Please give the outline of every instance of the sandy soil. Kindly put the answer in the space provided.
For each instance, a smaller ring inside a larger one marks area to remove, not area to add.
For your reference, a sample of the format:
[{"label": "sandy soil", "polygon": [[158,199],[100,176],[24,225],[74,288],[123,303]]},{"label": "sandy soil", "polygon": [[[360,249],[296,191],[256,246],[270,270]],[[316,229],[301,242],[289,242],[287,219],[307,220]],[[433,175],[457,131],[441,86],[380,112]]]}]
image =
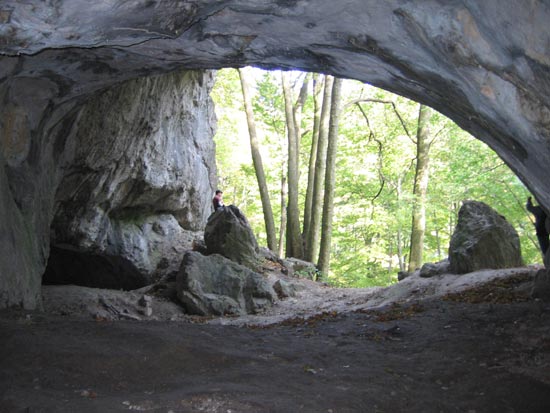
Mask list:
[{"label": "sandy soil", "polygon": [[238,318],[199,318],[184,315],[159,296],[154,299],[152,317],[143,316],[136,302],[143,292],[126,293],[98,290],[85,292],[68,287],[44,288],[45,312],[3,311],[0,315],[0,412],[107,412],[126,411],[183,412],[546,412],[550,411],[550,304],[528,298],[534,268],[522,268],[503,271],[487,271],[461,276],[446,275],[427,279],[413,277],[386,289],[340,290],[302,281],[298,296],[281,301],[264,314]]}]

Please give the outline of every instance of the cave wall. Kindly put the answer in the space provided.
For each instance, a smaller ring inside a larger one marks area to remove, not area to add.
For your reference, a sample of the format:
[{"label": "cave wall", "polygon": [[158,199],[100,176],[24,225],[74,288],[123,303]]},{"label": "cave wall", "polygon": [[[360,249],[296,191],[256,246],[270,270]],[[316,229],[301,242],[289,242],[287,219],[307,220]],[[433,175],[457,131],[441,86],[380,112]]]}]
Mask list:
[{"label": "cave wall", "polygon": [[[153,278],[177,271],[184,251],[189,248],[211,212],[210,201],[216,182],[215,150],[213,140],[215,129],[215,114],[209,94],[215,75],[210,71],[180,71],[174,73],[128,81],[104,91],[100,91],[84,102],[67,102],[52,110],[48,98],[46,106],[35,111],[44,114],[38,122],[32,122],[22,100],[27,94],[36,101],[26,84],[19,82],[6,89],[4,97],[10,104],[3,106],[3,137],[0,184],[3,194],[0,209],[3,254],[0,260],[0,308],[15,305],[30,308],[40,307],[40,286],[51,246],[56,253],[50,257],[48,283],[64,282],[115,288],[137,288]],[[84,280],[84,269],[92,266],[98,269],[97,280]],[[72,268],[70,262],[83,264]]]},{"label": "cave wall", "polygon": [[[16,306],[27,308],[35,308],[40,302],[40,279],[38,275],[42,269],[36,249],[33,244],[34,238],[31,227],[27,226],[25,220],[13,199],[4,167],[0,167],[0,214],[0,244],[2,251],[0,255],[0,308]],[[0,152],[0,165],[4,164],[4,159]]]},{"label": "cave wall", "polygon": [[[53,218],[57,151],[51,141],[60,130],[62,136],[81,106],[98,92],[131,79],[180,70],[198,68],[240,67],[248,64],[268,68],[295,68],[361,80],[413,99],[437,109],[493,148],[528,187],[544,207],[550,208],[550,181],[546,178],[550,159],[550,32],[547,28],[550,17],[550,5],[544,0],[520,2],[513,0],[389,0],[385,1],[365,0],[205,0],[199,1],[145,0],[90,3],[84,0],[33,1],[23,2],[6,0],[0,4],[0,130],[8,190],[2,190],[5,224],[18,233],[26,226],[32,239],[30,251],[24,252],[23,238],[6,248],[26,256],[0,267],[1,274],[26,274],[25,262],[30,259],[34,268],[46,258],[49,247],[46,228]],[[23,292],[11,291],[10,296],[26,296]]]},{"label": "cave wall", "polygon": [[49,232],[52,216],[57,174],[52,142],[62,126],[61,120],[66,113],[74,108],[74,103],[61,104],[55,107],[51,103],[51,96],[58,91],[56,84],[45,79],[14,78],[0,83],[0,188],[1,192],[0,211],[1,230],[0,287],[0,307],[20,306],[26,308],[40,308],[41,301],[40,290],[41,278],[49,252]]},{"label": "cave wall", "polygon": [[52,245],[58,247],[69,246],[87,252],[125,258],[148,278],[177,270],[184,250],[190,248],[197,232],[202,230],[211,211],[210,202],[216,181],[215,150],[213,140],[215,129],[215,112],[209,95],[214,79],[213,71],[188,71],[129,81],[94,96],[74,115],[75,121],[70,135],[57,142],[56,152],[64,153],[60,162],[62,177],[55,195],[54,216],[51,233]]}]

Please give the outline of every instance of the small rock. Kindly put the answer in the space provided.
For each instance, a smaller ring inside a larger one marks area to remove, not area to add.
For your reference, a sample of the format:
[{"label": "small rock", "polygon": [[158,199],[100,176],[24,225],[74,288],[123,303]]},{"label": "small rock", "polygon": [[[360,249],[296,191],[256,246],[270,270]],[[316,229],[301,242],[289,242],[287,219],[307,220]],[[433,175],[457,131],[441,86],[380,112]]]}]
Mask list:
[{"label": "small rock", "polygon": [[153,311],[151,307],[147,307],[139,311],[139,313],[147,317],[151,317],[153,313]]},{"label": "small rock", "polygon": [[423,278],[428,278],[439,275],[443,274],[449,271],[450,267],[449,261],[450,260],[446,259],[436,263],[426,263],[421,267],[419,275]]},{"label": "small rock", "polygon": [[412,274],[406,271],[399,271],[398,274],[398,281],[402,281],[403,280],[411,275]]},{"label": "small rock", "polygon": [[316,267],[313,263],[295,258],[291,257],[283,260],[283,264],[288,270],[288,274],[297,278],[304,278],[316,281],[318,277],[318,271]]},{"label": "small rock", "polygon": [[140,300],[139,303],[142,307],[146,307],[151,306],[152,301],[152,297],[148,295],[143,295]]},{"label": "small rock", "polygon": [[282,280],[277,280],[273,285],[273,289],[274,289],[279,299],[287,298],[290,297],[294,297],[296,294],[296,292],[292,285]]}]

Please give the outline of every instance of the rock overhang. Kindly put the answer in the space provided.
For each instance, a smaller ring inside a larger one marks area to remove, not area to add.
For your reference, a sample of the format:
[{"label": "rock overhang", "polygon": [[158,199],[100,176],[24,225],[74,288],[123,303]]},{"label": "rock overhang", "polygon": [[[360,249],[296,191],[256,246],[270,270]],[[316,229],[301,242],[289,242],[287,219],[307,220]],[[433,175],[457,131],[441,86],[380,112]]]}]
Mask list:
[{"label": "rock overhang", "polygon": [[550,11],[541,1],[519,7],[512,1],[458,2],[393,0],[382,2],[316,0],[162,1],[116,1],[93,3],[75,0],[51,3],[6,1],[0,7],[0,27],[2,63],[0,74],[3,83],[15,78],[45,78],[56,86],[50,100],[56,104],[92,93],[127,79],[186,68],[215,68],[253,65],[266,68],[301,69],[361,80],[432,106],[495,149],[546,206],[550,206],[550,184],[542,177],[545,166],[550,160],[550,52],[548,47],[550,36],[546,27]]}]

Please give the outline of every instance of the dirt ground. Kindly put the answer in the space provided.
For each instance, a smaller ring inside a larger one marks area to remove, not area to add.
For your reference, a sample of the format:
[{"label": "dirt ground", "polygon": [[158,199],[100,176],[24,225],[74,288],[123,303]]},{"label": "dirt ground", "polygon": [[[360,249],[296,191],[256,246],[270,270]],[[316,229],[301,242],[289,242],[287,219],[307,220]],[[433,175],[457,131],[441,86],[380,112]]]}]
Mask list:
[{"label": "dirt ground", "polygon": [[[442,276],[429,279],[407,279],[386,289],[340,290],[316,285],[305,286],[296,297],[281,301],[265,314],[238,318],[205,318],[168,315],[167,307],[154,306],[156,316],[112,319],[95,314],[86,303],[80,302],[81,313],[75,312],[74,302],[59,303],[59,290],[45,291],[45,312],[3,311],[0,316],[0,412],[102,412],[135,411],[162,412],[469,412],[550,412],[550,303],[530,299],[528,293],[534,269],[501,270],[462,276]],[[46,305],[55,301],[58,307]]]}]

